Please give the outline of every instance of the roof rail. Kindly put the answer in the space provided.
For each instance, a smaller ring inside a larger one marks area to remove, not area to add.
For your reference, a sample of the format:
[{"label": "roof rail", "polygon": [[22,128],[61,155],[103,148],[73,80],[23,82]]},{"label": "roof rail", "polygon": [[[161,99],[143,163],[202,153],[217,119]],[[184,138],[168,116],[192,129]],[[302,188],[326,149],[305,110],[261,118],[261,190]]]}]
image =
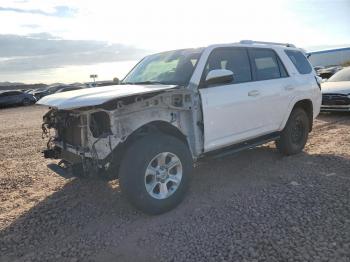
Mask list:
[{"label": "roof rail", "polygon": [[247,40],[242,40],[238,43],[243,44],[259,44],[276,45],[280,45],[288,47],[294,47],[295,49],[295,45],[287,43],[270,42],[259,41]]}]

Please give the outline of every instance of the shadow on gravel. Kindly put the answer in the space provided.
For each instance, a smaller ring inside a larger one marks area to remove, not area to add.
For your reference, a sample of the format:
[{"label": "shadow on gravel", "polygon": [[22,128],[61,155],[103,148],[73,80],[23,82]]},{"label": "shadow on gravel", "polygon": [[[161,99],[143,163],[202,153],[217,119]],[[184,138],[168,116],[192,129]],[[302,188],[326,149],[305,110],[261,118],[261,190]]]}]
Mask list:
[{"label": "shadow on gravel", "polygon": [[[326,201],[324,207],[319,204],[330,199],[329,195],[336,194],[341,184],[349,183],[349,177],[350,159],[332,155],[309,155],[305,153],[289,157],[283,157],[272,147],[264,146],[218,160],[209,160],[202,162],[193,174],[191,189],[185,201],[174,210],[161,216],[151,217],[134,210],[121,196],[118,183],[114,181],[108,183],[97,180],[86,180],[72,179],[62,188],[35,206],[0,233],[0,261],[33,260],[79,261],[77,259],[100,261],[152,261],[154,257],[169,261],[173,257],[181,261],[198,254],[198,262],[214,256],[218,250],[225,259],[250,259],[263,255],[268,261],[283,260],[298,253],[298,248],[318,247],[317,236],[330,242],[333,236],[339,237],[335,225],[322,214],[338,203]],[[350,215],[347,210],[336,210],[333,216],[340,212],[344,216]],[[325,258],[335,254],[331,252],[323,254]],[[311,208],[314,212],[321,212],[320,216],[310,213]],[[208,237],[214,244],[207,247]],[[277,235],[283,230],[282,241]],[[350,196],[344,192],[340,192],[346,198]],[[296,227],[295,232],[290,231],[291,226]],[[302,201],[312,201],[310,206]],[[204,232],[196,231],[196,225]],[[350,199],[339,199],[345,203]],[[194,253],[187,248],[193,246]],[[323,231],[318,229],[324,223]],[[292,182],[300,186],[293,187]],[[305,206],[310,209],[300,210]],[[303,229],[305,223],[309,228]],[[240,242],[234,242],[238,237]],[[297,209],[291,208],[294,204]],[[220,233],[220,238],[215,237]]]},{"label": "shadow on gravel", "polygon": [[327,122],[329,124],[331,124],[341,122],[342,125],[350,125],[350,121],[346,121],[349,120],[350,120],[350,112],[323,112],[316,118],[319,120]]},{"label": "shadow on gravel", "polygon": [[[109,183],[98,180],[87,180],[73,179],[67,183],[64,187],[44,200],[20,217],[7,228],[0,233],[0,246],[2,254],[8,254],[5,256],[0,256],[0,261],[13,261],[14,258],[36,258],[36,261],[43,260],[47,257],[59,259],[69,256],[74,257],[85,257],[91,255],[94,250],[98,250],[111,244],[104,241],[109,241],[107,236],[112,229],[118,229],[135,218],[145,216],[132,209],[129,205],[121,196],[118,183],[114,181]],[[122,237],[122,234],[116,237]]]}]

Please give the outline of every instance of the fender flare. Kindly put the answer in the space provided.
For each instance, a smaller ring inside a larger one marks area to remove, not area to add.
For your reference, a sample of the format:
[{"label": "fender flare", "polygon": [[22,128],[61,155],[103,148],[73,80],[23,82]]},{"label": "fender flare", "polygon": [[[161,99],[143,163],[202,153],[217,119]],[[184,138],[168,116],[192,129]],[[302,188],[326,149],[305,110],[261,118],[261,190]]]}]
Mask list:
[{"label": "fender flare", "polygon": [[[312,105],[312,109],[314,104],[313,101],[309,98],[311,97],[303,96],[295,96],[292,101],[289,103],[287,113],[286,113],[282,122],[279,128],[279,131],[283,130],[287,122],[292,111],[297,103],[301,101],[306,100],[310,101]],[[311,121],[313,118],[312,116],[312,118]]]}]

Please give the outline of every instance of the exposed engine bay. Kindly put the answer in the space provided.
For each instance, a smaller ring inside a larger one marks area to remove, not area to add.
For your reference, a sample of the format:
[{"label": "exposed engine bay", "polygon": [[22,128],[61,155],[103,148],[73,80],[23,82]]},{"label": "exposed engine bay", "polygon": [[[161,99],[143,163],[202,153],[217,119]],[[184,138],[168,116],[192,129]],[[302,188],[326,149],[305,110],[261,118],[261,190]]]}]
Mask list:
[{"label": "exposed engine bay", "polygon": [[[86,176],[91,176],[110,170],[112,166],[118,165],[118,160],[122,154],[126,144],[131,140],[145,132],[156,132],[163,128],[170,132],[178,132],[177,136],[181,136],[188,144],[194,158],[200,154],[203,140],[197,138],[202,137],[201,123],[201,115],[198,114],[200,106],[198,94],[194,93],[190,89],[179,88],[175,89],[114,99],[97,106],[91,106],[68,110],[51,108],[44,116],[42,125],[43,137],[48,138],[47,149],[43,151],[45,158],[62,159],[59,165],[65,168],[69,167]],[[200,132],[199,136],[193,132]]]}]

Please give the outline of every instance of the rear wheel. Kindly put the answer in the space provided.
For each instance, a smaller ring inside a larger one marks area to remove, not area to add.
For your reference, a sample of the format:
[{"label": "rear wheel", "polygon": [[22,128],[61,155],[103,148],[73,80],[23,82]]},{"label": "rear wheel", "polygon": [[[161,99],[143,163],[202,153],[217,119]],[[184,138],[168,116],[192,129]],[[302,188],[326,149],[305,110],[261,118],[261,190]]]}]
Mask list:
[{"label": "rear wheel", "polygon": [[119,179],[122,192],[134,206],[146,213],[151,214],[158,214],[163,213],[173,208],[181,202],[187,189],[189,181],[189,174],[192,168],[192,157],[186,144],[182,141],[174,137],[162,134],[155,134],[151,135],[147,135],[137,140],[130,145],[121,162],[119,173]]},{"label": "rear wheel", "polygon": [[300,108],[294,108],[291,114],[284,129],[281,133],[280,139],[276,141],[276,146],[280,152],[286,155],[291,155],[296,154],[302,151],[307,141],[310,128],[310,124],[309,121],[308,116],[304,109]]}]

